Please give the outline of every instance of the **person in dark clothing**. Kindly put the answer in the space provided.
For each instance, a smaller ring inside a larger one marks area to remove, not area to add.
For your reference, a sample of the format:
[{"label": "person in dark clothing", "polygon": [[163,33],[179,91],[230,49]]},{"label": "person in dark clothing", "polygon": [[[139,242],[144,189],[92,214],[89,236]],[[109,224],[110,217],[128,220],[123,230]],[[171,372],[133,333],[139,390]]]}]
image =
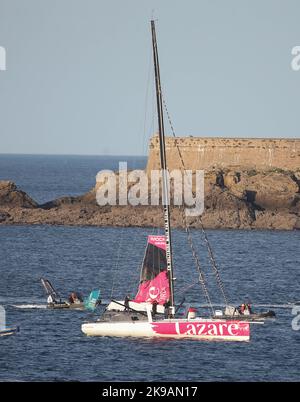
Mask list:
[{"label": "person in dark clothing", "polygon": [[130,299],[128,295],[126,295],[124,301],[125,311],[129,311],[129,303]]},{"label": "person in dark clothing", "polygon": [[80,303],[83,301],[81,296],[76,293],[77,292],[72,292],[69,297],[69,299],[68,299],[71,304]]},{"label": "person in dark clothing", "polygon": [[163,305],[165,309],[164,312],[165,318],[168,318],[169,314],[169,312],[170,302],[168,301]]},{"label": "person in dark clothing", "polygon": [[158,304],[155,300],[152,305],[152,313],[154,317],[157,313],[157,308]]}]

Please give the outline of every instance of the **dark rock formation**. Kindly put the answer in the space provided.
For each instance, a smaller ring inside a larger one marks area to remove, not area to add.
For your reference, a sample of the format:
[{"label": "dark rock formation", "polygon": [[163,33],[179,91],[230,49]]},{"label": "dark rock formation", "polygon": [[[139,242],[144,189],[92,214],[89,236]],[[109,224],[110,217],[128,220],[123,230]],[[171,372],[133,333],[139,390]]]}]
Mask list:
[{"label": "dark rock formation", "polygon": [[0,206],[18,207],[25,208],[37,208],[37,203],[24,192],[17,188],[14,182],[8,181],[0,181]]},{"label": "dark rock formation", "polygon": [[[206,228],[257,229],[282,229],[287,230],[300,229],[300,209],[299,172],[291,172],[274,170],[257,172],[253,170],[249,171],[234,171],[227,170],[207,172],[205,178],[205,210],[201,218]],[[89,192],[79,197],[64,197],[39,205],[13,183],[8,181],[1,181],[0,186],[0,224],[48,224],[55,225],[144,226],[155,227],[163,225],[162,210],[160,206],[99,206],[96,202],[96,187]],[[172,227],[183,227],[184,223],[181,209],[172,205]],[[199,228],[201,224],[198,216],[186,219],[191,227]]]}]

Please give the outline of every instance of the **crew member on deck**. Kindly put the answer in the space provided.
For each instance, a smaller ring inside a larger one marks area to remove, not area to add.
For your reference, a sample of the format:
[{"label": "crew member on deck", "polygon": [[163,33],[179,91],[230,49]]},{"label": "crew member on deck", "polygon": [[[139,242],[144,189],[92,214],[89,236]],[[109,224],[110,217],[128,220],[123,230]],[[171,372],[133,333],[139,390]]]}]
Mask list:
[{"label": "crew member on deck", "polygon": [[126,294],[124,301],[125,311],[129,311],[129,305],[130,297],[127,295]]},{"label": "crew member on deck", "polygon": [[72,305],[73,304],[82,302],[82,300],[79,295],[78,296],[76,292],[72,292],[69,297],[69,301]]}]

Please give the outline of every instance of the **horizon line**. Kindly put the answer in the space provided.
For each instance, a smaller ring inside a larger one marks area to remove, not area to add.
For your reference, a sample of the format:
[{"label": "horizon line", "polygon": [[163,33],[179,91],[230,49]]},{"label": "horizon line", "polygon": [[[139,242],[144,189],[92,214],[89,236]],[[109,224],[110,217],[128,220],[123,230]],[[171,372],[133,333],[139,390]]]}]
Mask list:
[{"label": "horizon line", "polygon": [[81,156],[106,157],[148,157],[148,155],[134,154],[130,155],[122,154],[124,155],[118,154],[85,154],[69,153],[71,154],[63,153],[28,153],[8,152],[0,152],[0,156],[6,155],[9,156]]}]

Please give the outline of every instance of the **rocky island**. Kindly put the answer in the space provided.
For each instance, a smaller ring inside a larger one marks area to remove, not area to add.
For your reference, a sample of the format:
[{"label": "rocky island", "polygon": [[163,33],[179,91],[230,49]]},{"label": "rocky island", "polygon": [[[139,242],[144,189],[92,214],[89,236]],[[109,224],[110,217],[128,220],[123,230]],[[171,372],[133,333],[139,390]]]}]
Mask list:
[{"label": "rocky island", "polygon": [[[168,138],[166,143],[169,169],[180,168],[179,148],[186,169],[204,169],[205,173],[205,209],[201,219],[206,228],[243,229],[267,229],[290,230],[300,229],[300,139],[238,139],[185,137],[183,138]],[[87,193],[77,197],[67,196],[40,205],[10,181],[0,181],[0,225],[25,224],[118,226],[141,226],[156,227],[162,225],[162,211],[160,206],[129,206],[111,205],[99,206],[96,201],[96,193],[99,183]],[[150,144],[150,150],[146,172],[159,168],[158,148],[157,137],[153,137]],[[181,209],[174,205],[172,209],[172,227],[183,227],[184,223]],[[188,218],[189,226],[197,228],[202,225],[198,216]]]}]

